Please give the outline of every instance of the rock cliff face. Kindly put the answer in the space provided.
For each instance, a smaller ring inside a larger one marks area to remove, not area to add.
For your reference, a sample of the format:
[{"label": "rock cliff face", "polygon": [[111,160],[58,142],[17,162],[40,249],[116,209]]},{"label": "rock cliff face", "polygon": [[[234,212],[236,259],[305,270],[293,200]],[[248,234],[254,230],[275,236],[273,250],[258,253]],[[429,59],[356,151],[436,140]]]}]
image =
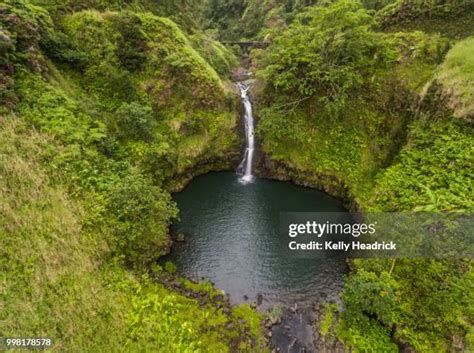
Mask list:
[{"label": "rock cliff face", "polygon": [[351,195],[350,190],[343,180],[338,179],[336,175],[327,175],[320,173],[320,174],[309,171],[304,171],[293,168],[282,161],[273,160],[270,156],[260,152],[256,162],[257,164],[255,171],[257,175],[261,177],[283,181],[289,181],[302,186],[313,188],[323,191],[343,201],[345,207],[352,211],[358,211],[359,207],[356,203],[353,195]]}]

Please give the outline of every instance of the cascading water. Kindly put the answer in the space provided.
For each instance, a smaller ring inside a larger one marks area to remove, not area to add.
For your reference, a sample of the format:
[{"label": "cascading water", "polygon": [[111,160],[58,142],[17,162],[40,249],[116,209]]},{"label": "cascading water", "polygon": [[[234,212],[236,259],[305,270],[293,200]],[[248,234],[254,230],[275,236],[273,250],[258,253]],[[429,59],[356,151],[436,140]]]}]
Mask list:
[{"label": "cascading water", "polygon": [[244,115],[246,138],[246,148],[243,159],[239,165],[237,172],[238,174],[242,175],[240,180],[245,183],[251,182],[253,178],[252,173],[252,165],[254,150],[254,122],[252,110],[252,105],[249,98],[248,93],[250,86],[244,83],[239,83],[238,85],[240,90],[241,98],[242,102],[244,106]]}]

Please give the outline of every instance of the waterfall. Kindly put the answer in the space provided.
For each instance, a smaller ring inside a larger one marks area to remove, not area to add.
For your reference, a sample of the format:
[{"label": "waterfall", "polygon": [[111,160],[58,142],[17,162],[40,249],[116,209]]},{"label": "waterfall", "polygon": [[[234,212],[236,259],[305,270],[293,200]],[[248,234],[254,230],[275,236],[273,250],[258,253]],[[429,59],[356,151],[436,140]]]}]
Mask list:
[{"label": "waterfall", "polygon": [[239,88],[240,90],[241,98],[244,108],[244,115],[246,138],[246,148],[243,159],[239,165],[237,173],[243,176],[239,179],[244,183],[251,182],[253,178],[252,173],[252,163],[254,151],[254,121],[252,111],[252,105],[249,98],[248,93],[250,86],[244,83],[238,83]]}]

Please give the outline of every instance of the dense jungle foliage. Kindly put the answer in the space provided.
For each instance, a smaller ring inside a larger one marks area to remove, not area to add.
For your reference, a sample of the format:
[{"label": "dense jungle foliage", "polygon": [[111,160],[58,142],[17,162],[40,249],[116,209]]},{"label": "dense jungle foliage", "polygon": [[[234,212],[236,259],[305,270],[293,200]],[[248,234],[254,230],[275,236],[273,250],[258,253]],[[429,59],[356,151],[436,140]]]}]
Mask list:
[{"label": "dense jungle foliage", "polygon": [[[298,180],[307,180],[333,193],[356,201],[360,208],[367,211],[472,211],[474,207],[473,194],[474,138],[472,120],[474,58],[469,54],[474,47],[471,35],[474,12],[470,3],[461,1],[429,2],[396,1],[375,14],[356,1],[341,0],[322,7],[308,7],[284,30],[273,38],[268,49],[253,52],[258,77],[264,82],[258,93],[258,131],[264,151],[271,156],[277,175]],[[328,318],[324,330],[327,335],[344,340],[345,346],[360,351],[395,351],[406,345],[419,352],[459,351],[473,349],[473,277],[472,262],[465,260],[358,260],[353,262],[353,271],[347,281],[343,294],[346,310],[336,316],[334,307],[328,307]],[[396,23],[397,14],[406,21],[406,16],[400,14],[408,8],[416,8],[420,13],[409,12],[415,19],[412,27],[402,27],[409,31],[399,32],[380,24]],[[425,16],[428,24],[434,19],[441,21],[429,31],[423,32]],[[451,18],[456,14],[462,13],[461,23]],[[471,24],[463,26],[464,17],[469,18]],[[329,186],[326,180],[339,180]]]},{"label": "dense jungle foliage", "polygon": [[[223,46],[201,33],[186,33],[167,17],[160,17],[161,7],[152,12],[108,2],[34,2],[9,0],[0,4],[1,69],[0,200],[1,336],[45,336],[53,338],[55,351],[96,352],[141,351],[248,351],[263,350],[259,315],[245,305],[227,310],[224,297],[198,285],[179,292],[157,283],[153,278],[173,276],[156,267],[150,274],[147,266],[169,248],[168,226],[178,213],[168,191],[197,173],[229,166],[229,157],[238,152],[238,140],[233,130],[237,119],[233,95],[217,72],[226,73],[236,58]],[[194,298],[193,293],[208,293],[209,300],[201,302]]]},{"label": "dense jungle foliage", "polygon": [[[52,336],[57,351],[267,352],[260,315],[246,305],[229,308],[220,292],[205,284],[193,284],[172,274],[173,269],[149,265],[169,250],[169,225],[179,214],[169,194],[200,173],[231,168],[240,155],[241,142],[236,131],[239,101],[227,77],[238,64],[238,51],[219,42],[248,39],[265,41],[269,47],[251,51],[251,64],[256,74],[254,97],[259,143],[275,176],[307,181],[333,194],[356,202],[364,211],[474,211],[474,128],[474,3],[469,0],[185,0],[179,1],[7,0],[0,3],[0,213],[0,336]],[[343,293],[345,310],[329,305],[321,332],[331,340],[341,340],[348,350],[390,352],[406,346],[418,352],[474,351],[474,280],[471,260],[396,260],[355,260]],[[196,300],[193,292],[205,295],[205,301]]]}]

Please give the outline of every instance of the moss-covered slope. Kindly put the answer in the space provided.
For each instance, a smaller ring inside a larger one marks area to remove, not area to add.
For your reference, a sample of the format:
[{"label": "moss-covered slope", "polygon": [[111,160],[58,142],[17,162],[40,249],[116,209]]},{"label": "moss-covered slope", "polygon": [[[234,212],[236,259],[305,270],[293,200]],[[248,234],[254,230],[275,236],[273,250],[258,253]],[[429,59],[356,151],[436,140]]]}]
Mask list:
[{"label": "moss-covered slope", "polygon": [[30,129],[20,117],[1,118],[0,147],[0,208],[2,216],[0,220],[0,267],[2,274],[2,292],[1,331],[3,336],[15,336],[19,333],[28,337],[51,337],[54,342],[52,351],[65,352],[115,352],[156,351],[177,352],[203,350],[227,352],[239,347],[243,351],[254,351],[259,326],[254,323],[246,323],[254,314],[244,307],[225,312],[212,304],[200,304],[198,300],[175,293],[143,276],[137,276],[120,265],[120,260],[110,258],[110,247],[106,232],[88,224],[91,214],[90,203],[71,197],[67,188],[57,180],[64,180],[61,172],[52,173],[50,169],[42,165],[48,149],[55,153],[64,149],[54,143],[54,135],[44,134]]},{"label": "moss-covered slope", "polygon": [[419,30],[429,33],[439,33],[454,38],[463,38],[474,35],[474,3],[469,0],[447,0],[441,1],[419,0],[398,0],[382,9],[377,15],[377,24],[379,28],[389,32]]},{"label": "moss-covered slope", "polygon": [[[190,176],[206,170],[231,166],[239,143],[234,130],[236,121],[233,96],[215,70],[193,47],[186,34],[172,21],[146,12],[116,8],[112,11],[83,10],[54,11],[54,22],[47,9],[21,0],[8,0],[0,5],[2,57],[0,140],[0,271],[2,275],[1,336],[52,337],[54,351],[71,352],[168,351],[264,351],[259,316],[247,307],[229,308],[223,296],[206,295],[198,284],[180,294],[148,277],[148,265],[169,249],[168,225],[178,213],[168,191]],[[184,294],[200,291],[200,301]],[[153,265],[154,271],[163,276],[162,270]],[[220,54],[231,62],[225,51]]]}]

